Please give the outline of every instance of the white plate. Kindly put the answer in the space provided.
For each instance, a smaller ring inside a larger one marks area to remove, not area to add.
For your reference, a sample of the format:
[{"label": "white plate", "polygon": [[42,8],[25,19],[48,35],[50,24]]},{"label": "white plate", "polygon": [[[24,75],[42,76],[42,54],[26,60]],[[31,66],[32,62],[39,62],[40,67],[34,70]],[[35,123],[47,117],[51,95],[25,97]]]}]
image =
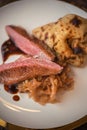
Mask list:
[{"label": "white plate", "polygon": [[[3,85],[0,85],[0,117],[10,123],[21,126],[31,128],[38,128],[36,129],[43,128],[50,128],[62,126],[66,124],[68,124],[79,119],[84,116],[87,115],[87,105],[86,101],[87,97],[87,66],[81,69],[79,68],[74,68],[75,78],[75,88],[71,91],[67,92],[64,96],[63,101],[60,103],[54,104],[48,104],[44,106],[39,105],[39,104],[34,102],[33,100],[28,98],[27,95],[20,95],[21,99],[20,101],[16,102],[12,100],[12,95],[3,90]],[[5,25],[12,24],[16,25],[20,25],[27,29],[29,33],[34,28],[41,25],[51,22],[55,21],[66,14],[70,13],[74,13],[87,18],[87,13],[80,9],[69,4],[55,0],[25,0],[13,3],[1,8],[0,11],[0,46],[8,37],[5,31]],[[0,55],[0,63],[2,63],[1,58],[1,52]]]}]

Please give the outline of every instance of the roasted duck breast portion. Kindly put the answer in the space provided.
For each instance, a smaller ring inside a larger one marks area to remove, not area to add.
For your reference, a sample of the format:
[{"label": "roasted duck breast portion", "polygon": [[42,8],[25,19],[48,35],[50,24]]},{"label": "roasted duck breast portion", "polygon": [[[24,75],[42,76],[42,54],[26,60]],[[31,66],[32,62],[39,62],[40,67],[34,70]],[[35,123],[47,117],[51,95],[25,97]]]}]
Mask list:
[{"label": "roasted duck breast portion", "polygon": [[57,64],[54,62],[48,60],[36,58],[30,57],[26,57],[24,58],[22,60],[22,58],[14,62],[4,64],[0,65],[0,83],[8,84],[12,84],[20,82],[24,80],[38,76],[43,76],[47,75],[56,74],[60,72],[61,72],[62,68],[63,67],[61,67]]},{"label": "roasted duck breast portion", "polygon": [[11,40],[15,43],[17,47],[25,53],[29,55],[38,57],[43,58],[50,60],[54,60],[55,55],[53,53],[49,48],[49,50],[44,48],[45,47],[31,39],[28,33],[22,28],[15,26],[9,25],[7,26],[6,27],[6,31]]}]

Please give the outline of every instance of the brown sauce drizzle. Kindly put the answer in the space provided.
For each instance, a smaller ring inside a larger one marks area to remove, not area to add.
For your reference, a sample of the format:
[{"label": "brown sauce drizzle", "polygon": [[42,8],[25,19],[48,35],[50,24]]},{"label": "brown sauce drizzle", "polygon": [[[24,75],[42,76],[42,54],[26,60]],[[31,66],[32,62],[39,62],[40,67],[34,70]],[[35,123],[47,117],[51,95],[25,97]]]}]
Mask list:
[{"label": "brown sauce drizzle", "polygon": [[4,89],[9,93],[13,94],[17,94],[18,93],[17,84],[12,84],[14,85],[4,85]]},{"label": "brown sauce drizzle", "polygon": [[[11,41],[11,39],[9,39],[3,43],[1,47],[1,50],[3,62],[5,62],[8,58],[10,56],[16,54],[25,54],[18,48],[17,47],[14,42]],[[14,85],[4,85],[5,92],[6,91],[9,93],[13,94],[17,94],[18,93],[17,84],[12,84]],[[13,98],[14,101],[19,101],[20,99],[21,98],[17,95],[14,95]]]},{"label": "brown sauce drizzle", "polygon": [[16,45],[10,40],[12,39],[9,39],[3,43],[1,47],[1,50],[3,61],[4,62],[7,60],[10,55],[19,54],[24,54],[20,49],[16,47]]},{"label": "brown sauce drizzle", "polygon": [[4,85],[4,89],[9,93],[11,94],[15,94],[17,95],[13,95],[12,99],[15,101],[19,101],[20,99],[20,98],[17,94],[18,93],[17,84],[12,84],[14,85]]}]

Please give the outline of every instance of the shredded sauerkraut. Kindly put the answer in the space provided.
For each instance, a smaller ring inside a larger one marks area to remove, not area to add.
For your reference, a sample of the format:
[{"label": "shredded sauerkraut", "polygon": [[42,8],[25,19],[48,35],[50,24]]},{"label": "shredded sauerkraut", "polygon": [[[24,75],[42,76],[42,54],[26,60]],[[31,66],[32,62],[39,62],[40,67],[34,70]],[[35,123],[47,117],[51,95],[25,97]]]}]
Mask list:
[{"label": "shredded sauerkraut", "polygon": [[71,69],[67,66],[66,66],[62,72],[60,74],[56,75],[44,76],[45,77],[38,76],[38,77],[23,81],[23,82],[18,84],[18,88],[19,92],[24,93],[28,93],[29,97],[30,97],[35,101],[43,105],[47,103],[54,103],[58,101],[58,96],[59,92],[61,89],[65,91],[66,90],[68,90],[72,88],[73,86],[74,81],[72,75]]}]

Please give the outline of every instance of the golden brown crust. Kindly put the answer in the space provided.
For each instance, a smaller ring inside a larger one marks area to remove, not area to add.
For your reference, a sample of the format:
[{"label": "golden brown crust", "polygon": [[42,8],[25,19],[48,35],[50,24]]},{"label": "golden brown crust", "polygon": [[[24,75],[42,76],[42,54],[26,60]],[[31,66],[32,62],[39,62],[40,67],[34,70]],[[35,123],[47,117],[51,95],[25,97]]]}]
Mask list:
[{"label": "golden brown crust", "polygon": [[[35,29],[32,31],[34,36],[40,40],[45,42],[49,47],[54,49],[57,55],[58,59],[61,59],[62,61],[66,61],[73,65],[77,66],[81,66],[84,62],[84,56],[85,52],[87,55],[87,19],[81,17],[74,14],[69,14],[61,18],[56,22],[50,23],[41,27],[39,27]],[[75,58],[72,58],[73,57]]]}]

